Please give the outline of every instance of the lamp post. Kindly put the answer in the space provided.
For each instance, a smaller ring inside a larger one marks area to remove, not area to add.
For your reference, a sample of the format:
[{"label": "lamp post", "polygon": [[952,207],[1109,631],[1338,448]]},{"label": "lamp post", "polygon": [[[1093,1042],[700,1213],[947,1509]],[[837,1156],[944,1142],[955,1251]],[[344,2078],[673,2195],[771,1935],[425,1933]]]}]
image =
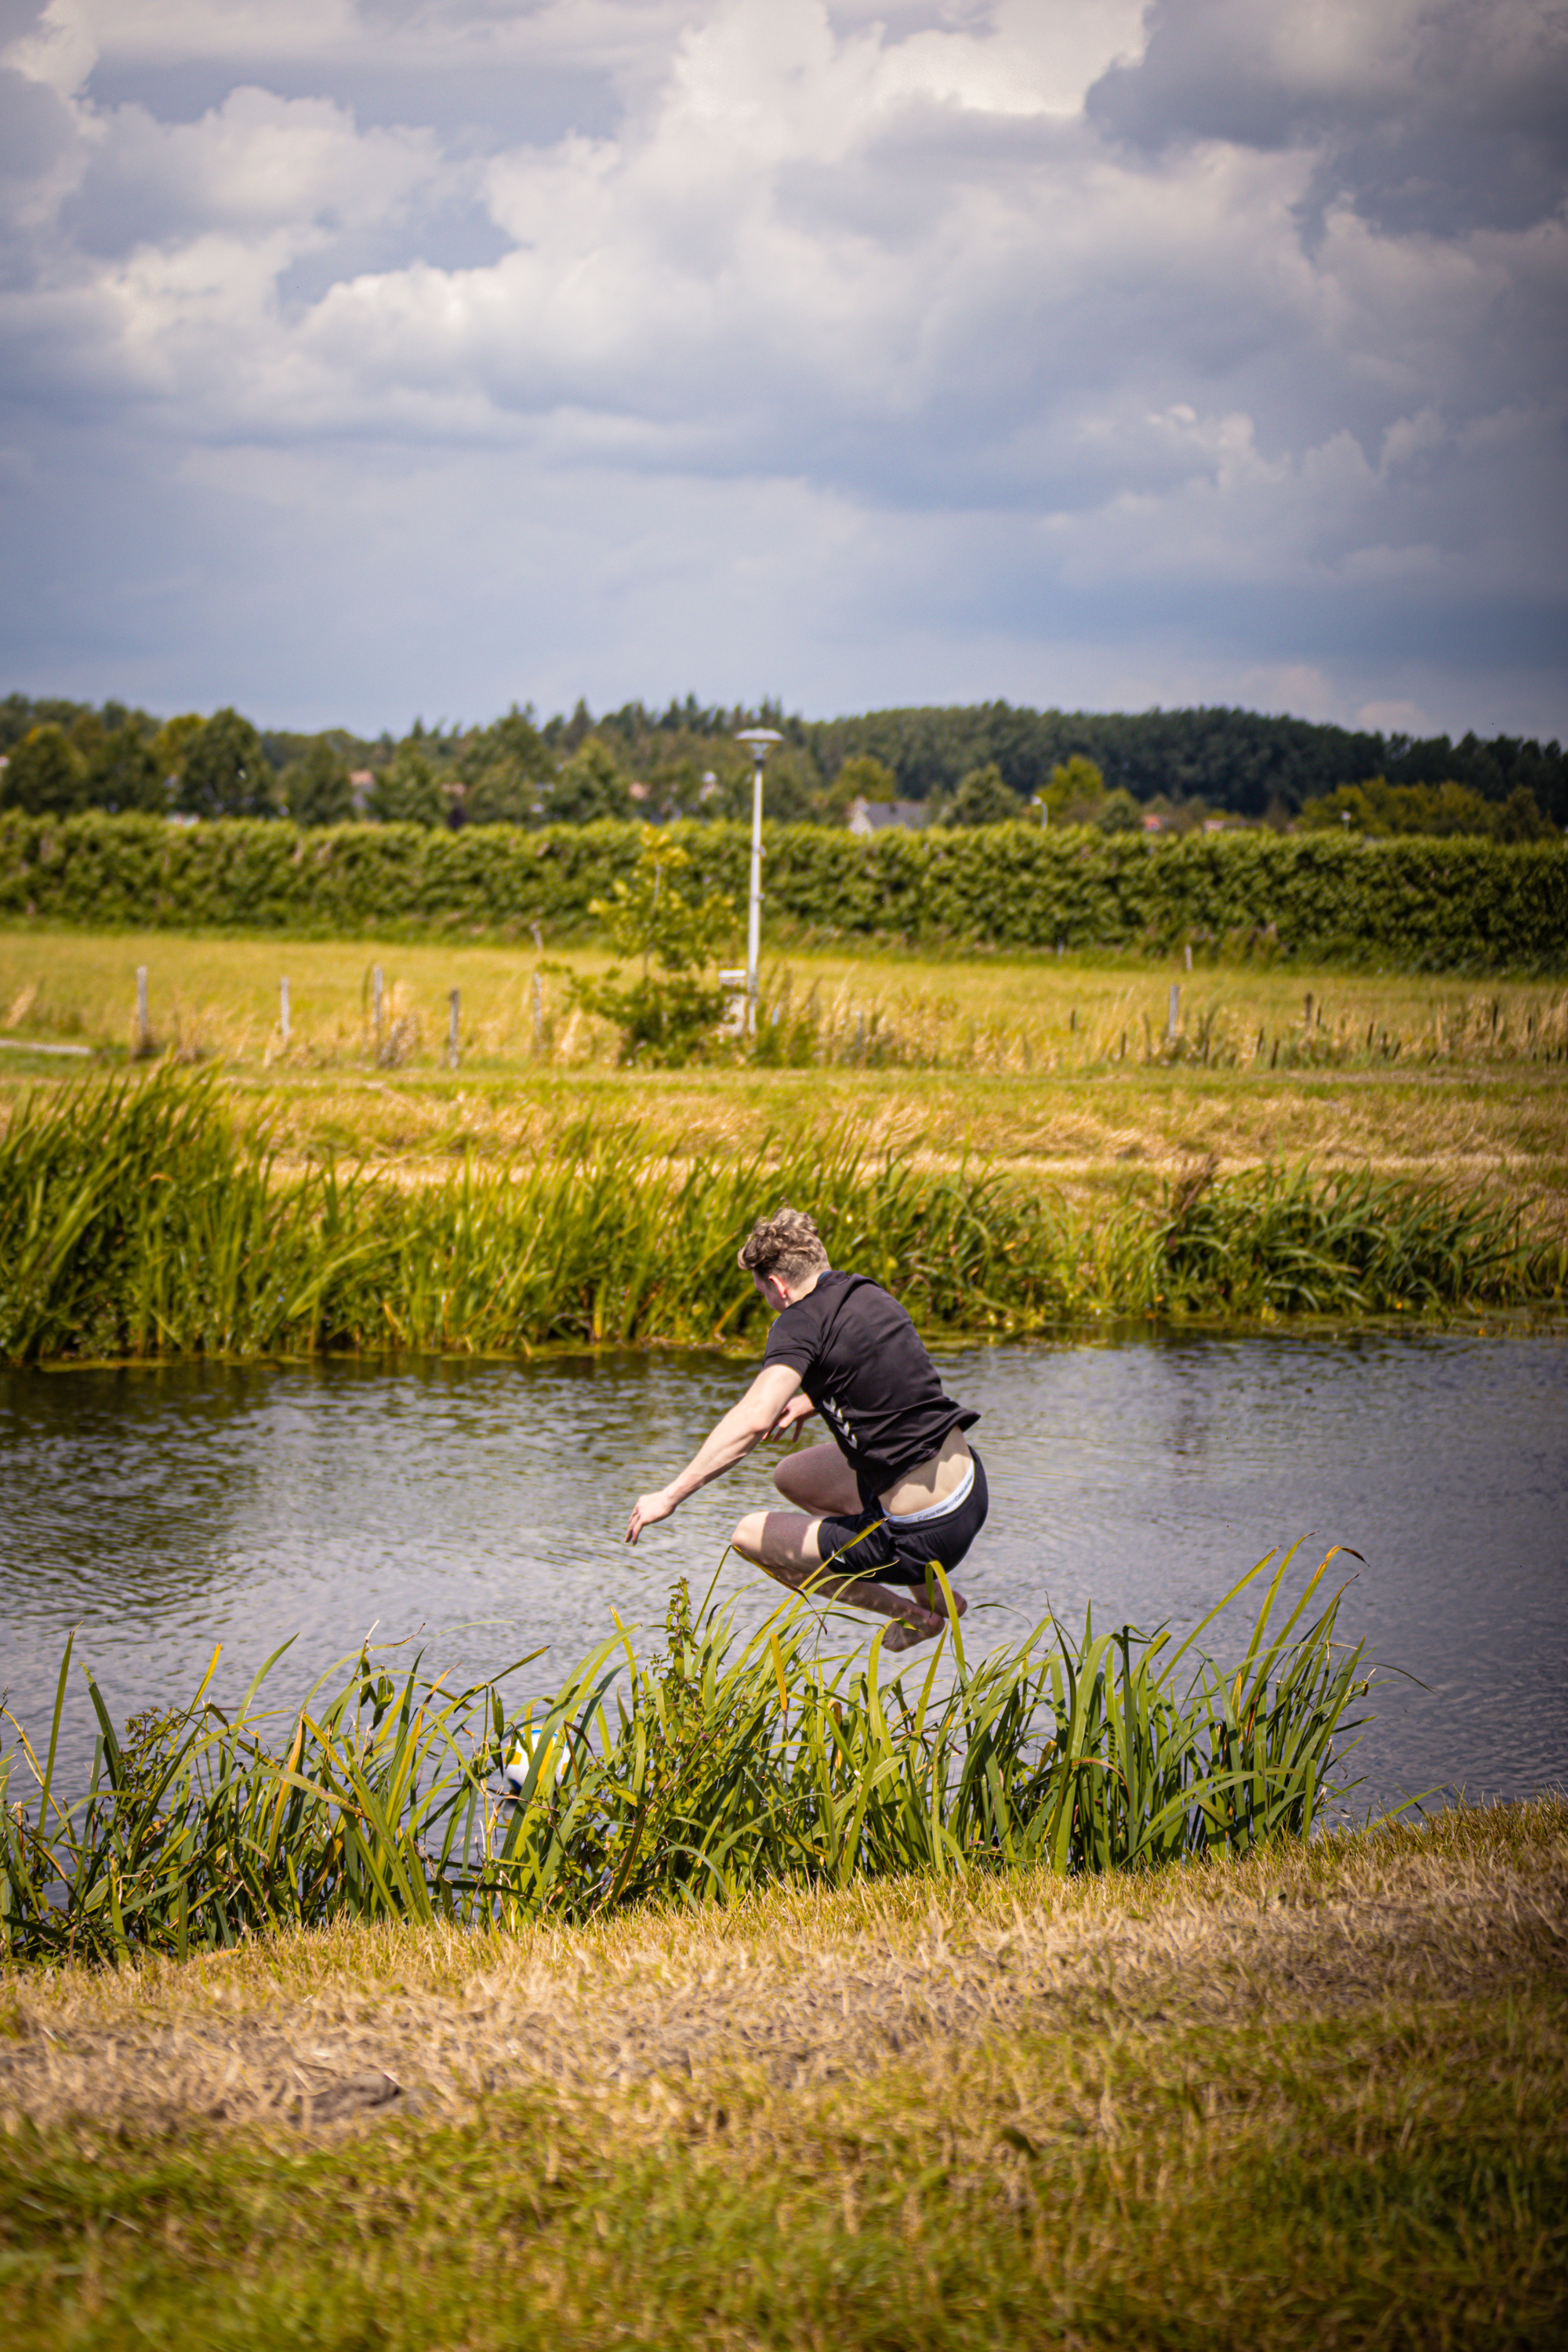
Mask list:
[{"label": "lamp post", "polygon": [[768,748],[784,740],[778,731],[760,727],[739,732],[735,740],[751,747],[753,765],[753,777],[746,989],[746,1027],[748,1034],[754,1034],[756,1024],[762,893],[761,882],[763,772]]}]

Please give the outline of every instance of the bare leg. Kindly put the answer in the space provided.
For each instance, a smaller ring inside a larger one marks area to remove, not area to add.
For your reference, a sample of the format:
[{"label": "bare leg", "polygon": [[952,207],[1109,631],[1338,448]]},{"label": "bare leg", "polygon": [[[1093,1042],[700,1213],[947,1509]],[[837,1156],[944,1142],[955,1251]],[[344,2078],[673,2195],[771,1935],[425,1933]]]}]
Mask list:
[{"label": "bare leg", "polygon": [[809,1517],[854,1516],[863,1507],[855,1475],[836,1445],[827,1442],[786,1454],[773,1470],[773,1484],[788,1504]]},{"label": "bare leg", "polygon": [[[945,1620],[945,1604],[939,1591],[934,1612],[906,1588],[891,1587],[855,1576],[837,1565],[825,1569],[816,1537],[821,1517],[795,1513],[757,1512],[742,1520],[731,1539],[733,1548],[784,1586],[896,1621],[884,1646],[899,1651],[940,1633]],[[955,1592],[954,1601],[961,1615],[968,1604]],[[812,1451],[836,1453],[836,1449],[823,1448]]]}]

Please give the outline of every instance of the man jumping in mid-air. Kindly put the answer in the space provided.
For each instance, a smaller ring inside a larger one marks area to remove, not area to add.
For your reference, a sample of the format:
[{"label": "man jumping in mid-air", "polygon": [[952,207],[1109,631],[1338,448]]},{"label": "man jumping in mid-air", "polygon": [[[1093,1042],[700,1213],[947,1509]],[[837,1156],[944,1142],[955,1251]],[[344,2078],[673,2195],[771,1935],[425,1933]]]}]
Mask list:
[{"label": "man jumping in mid-air", "polygon": [[[794,1510],[751,1513],[736,1527],[732,1547],[783,1584],[896,1620],[884,1647],[902,1651],[942,1632],[947,1608],[933,1565],[951,1576],[985,1522],[988,1498],[984,1471],[963,1435],[980,1416],[949,1399],[907,1312],[886,1290],[866,1277],[833,1270],[810,1215],[784,1207],[756,1223],[738,1259],[775,1316],[761,1370],[746,1395],[719,1423],[689,1465],[663,1489],[638,1497],[626,1531],[629,1543],[768,1437],[795,1432],[814,1412],[821,1412],[833,1440],[786,1457],[774,1471],[774,1483]],[[962,1616],[967,1601],[954,1590],[953,1605]]]}]

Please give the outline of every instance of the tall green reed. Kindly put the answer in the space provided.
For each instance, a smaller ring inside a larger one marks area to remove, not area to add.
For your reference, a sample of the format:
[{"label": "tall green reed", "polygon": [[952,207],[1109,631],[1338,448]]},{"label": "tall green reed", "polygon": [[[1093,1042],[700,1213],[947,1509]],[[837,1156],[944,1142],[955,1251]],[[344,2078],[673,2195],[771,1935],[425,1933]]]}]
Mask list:
[{"label": "tall green reed", "polygon": [[[67,1802],[53,1780],[72,1649],[67,1644],[45,1759],[21,1731],[0,1760],[0,1919],[11,1959],[121,1958],[148,1948],[180,1957],[275,1928],[444,1917],[474,1928],[505,1929],[544,1917],[577,1922],[633,1902],[722,1903],[772,1885],[1042,1865],[1059,1873],[1104,1872],[1310,1834],[1356,1730],[1346,1711],[1367,1689],[1360,1651],[1335,1643],[1338,1592],[1308,1617],[1335,1553],[1330,1552],[1276,1627],[1292,1552],[1262,1559],[1173,1653],[1165,1633],[1068,1635],[1045,1624],[1023,1644],[971,1664],[955,1622],[921,1672],[880,1682],[880,1634],[867,1657],[822,1657],[816,1612],[794,1597],[742,1643],[727,1607],[691,1612],[684,1582],[673,1591],[663,1655],[643,1664],[620,1624],[555,1690],[509,1717],[498,1681],[450,1692],[415,1664],[397,1681],[363,1650],[340,1689],[279,1717],[256,1711],[269,1659],[231,1717],[208,1696],[213,1669],[189,1707],[115,1730],[97,1683],[86,1677],[100,1728],[87,1792]],[[1273,1570],[1240,1664],[1222,1672],[1196,1645],[1215,1615]]]},{"label": "tall green reed", "polygon": [[647,1148],[634,1126],[581,1124],[562,1133],[550,1156],[502,1167],[462,1166],[440,1181],[413,1186],[333,1164],[283,1170],[262,1122],[239,1118],[216,1077],[163,1074],[25,1098],[0,1143],[0,1360],[459,1349],[504,1351],[552,1342],[706,1342],[734,1338],[762,1320],[759,1302],[735,1268],[735,1252],[758,1211],[785,1198],[813,1207],[834,1259],[884,1280],[931,1331],[1025,1331],[1092,1314],[1394,1310],[1412,1306],[1503,1303],[1563,1293],[1568,1244],[1531,1241],[1502,1210],[1429,1188],[1265,1170],[1084,1214],[991,1171],[923,1169],[894,1155],[870,1160],[845,1127],[765,1141],[749,1153],[676,1161]]}]

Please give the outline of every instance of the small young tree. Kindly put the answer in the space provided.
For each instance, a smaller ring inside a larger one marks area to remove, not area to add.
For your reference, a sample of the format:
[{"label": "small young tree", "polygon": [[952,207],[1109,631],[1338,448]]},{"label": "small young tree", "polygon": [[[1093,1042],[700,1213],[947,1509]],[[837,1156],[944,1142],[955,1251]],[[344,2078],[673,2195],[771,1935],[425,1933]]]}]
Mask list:
[{"label": "small young tree", "polygon": [[625,984],[619,963],[599,979],[573,975],[570,985],[574,1003],[614,1023],[621,1031],[621,1063],[679,1067],[707,1052],[725,1011],[726,994],[713,969],[735,931],[735,910],[730,898],[711,892],[700,902],[681,893],[678,880],[690,864],[687,855],[655,826],[640,826],[638,865],[630,879],[616,881],[611,901],[593,900],[593,911],[605,921],[616,956],[640,961],[640,975]]}]

